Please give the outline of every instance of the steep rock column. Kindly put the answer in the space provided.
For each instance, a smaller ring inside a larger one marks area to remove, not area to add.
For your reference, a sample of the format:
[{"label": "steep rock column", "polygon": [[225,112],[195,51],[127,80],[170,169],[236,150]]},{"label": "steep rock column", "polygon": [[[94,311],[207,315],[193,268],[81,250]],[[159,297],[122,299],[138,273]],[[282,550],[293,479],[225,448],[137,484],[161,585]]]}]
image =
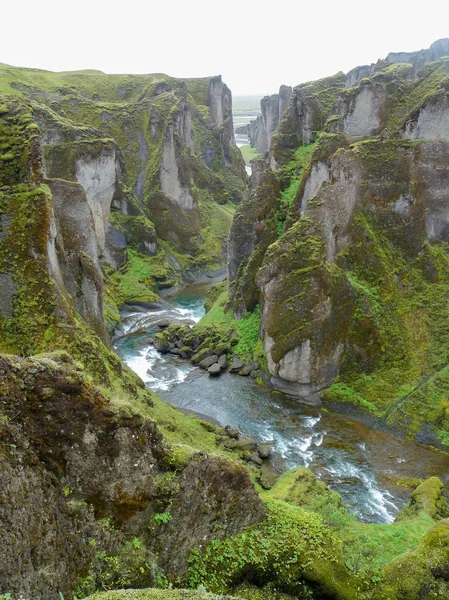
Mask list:
[{"label": "steep rock column", "polygon": [[232,113],[232,95],[230,90],[222,81],[221,75],[211,79],[207,94],[207,103],[214,126],[219,128],[223,127],[224,133],[224,138],[227,143],[235,144],[235,140]]},{"label": "steep rock column", "polygon": [[269,245],[277,239],[277,219],[276,212],[279,206],[280,198],[279,185],[277,179],[265,161],[258,160],[252,162],[252,175],[250,181],[250,187],[245,198],[238,206],[230,230],[228,240],[228,291],[235,317],[240,318],[243,313],[253,310],[259,301],[259,291],[255,283],[255,276],[262,263],[264,255]]}]

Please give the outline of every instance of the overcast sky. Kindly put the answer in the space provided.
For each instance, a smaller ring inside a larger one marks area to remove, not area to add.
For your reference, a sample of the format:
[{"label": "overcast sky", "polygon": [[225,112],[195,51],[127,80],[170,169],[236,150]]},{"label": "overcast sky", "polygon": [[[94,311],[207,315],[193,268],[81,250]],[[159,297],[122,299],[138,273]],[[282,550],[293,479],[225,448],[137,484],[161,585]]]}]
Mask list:
[{"label": "overcast sky", "polygon": [[370,2],[343,0],[311,0],[307,1],[275,0],[270,2],[178,0],[104,2],[100,0],[65,2],[61,0],[23,0],[2,2],[1,13],[0,62],[20,66],[34,67],[56,71],[86,69],[98,69],[108,73],[149,73],[162,72],[179,77],[197,77],[221,74],[235,95],[275,93],[281,84],[295,85],[332,74],[340,70],[346,72],[357,65],[371,63],[393,51],[410,51],[428,47],[436,39],[449,36],[449,2],[440,0],[419,3],[419,11],[411,1],[379,0]]}]

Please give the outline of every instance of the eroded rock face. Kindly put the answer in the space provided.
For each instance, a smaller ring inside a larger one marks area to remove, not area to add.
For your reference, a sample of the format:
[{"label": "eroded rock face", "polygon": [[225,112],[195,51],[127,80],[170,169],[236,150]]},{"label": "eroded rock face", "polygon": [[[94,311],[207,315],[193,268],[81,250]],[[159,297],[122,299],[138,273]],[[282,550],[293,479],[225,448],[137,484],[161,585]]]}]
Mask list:
[{"label": "eroded rock face", "polygon": [[240,318],[244,312],[253,310],[259,299],[259,292],[255,284],[255,276],[262,263],[263,256],[268,246],[276,240],[276,229],[275,216],[279,203],[279,186],[274,175],[264,161],[252,161],[251,186],[244,200],[237,209],[236,216],[233,220],[228,240],[228,290],[235,317]]},{"label": "eroded rock face", "polygon": [[246,469],[241,465],[220,457],[199,456],[194,458],[181,475],[179,490],[173,498],[170,507],[171,520],[156,537],[156,546],[161,562],[170,578],[182,577],[188,566],[186,559],[195,546],[204,545],[212,539],[223,539],[236,533],[243,528],[260,522],[266,512],[266,508],[251,483]]},{"label": "eroded rock face", "polygon": [[[290,203],[294,183],[298,180],[297,191],[284,222],[282,201],[278,215],[278,238],[267,247],[255,234],[254,223],[258,222],[256,206],[246,205],[247,218],[237,214],[231,230],[230,244],[229,295],[236,317],[260,302],[262,321],[260,331],[272,384],[284,392],[315,402],[317,393],[333,383],[335,376],[375,371],[379,368],[381,340],[389,337],[390,331],[382,326],[379,315],[388,313],[382,299],[367,309],[365,295],[375,280],[396,292],[393,313],[407,295],[419,294],[412,284],[405,282],[407,269],[398,274],[385,256],[395,256],[395,264],[414,264],[424,280],[439,281],[445,268],[436,266],[439,244],[448,244],[448,196],[447,189],[449,118],[447,90],[448,72],[447,39],[434,44],[429,52],[390,56],[374,65],[357,67],[346,76],[342,74],[296,87],[271,144],[269,162],[271,169],[278,172],[281,189],[290,186],[286,197]],[[250,191],[253,198],[267,190],[268,174]],[[395,413],[397,421],[410,423],[410,416],[401,405]],[[404,320],[402,327],[403,343],[415,334]],[[316,141],[319,136],[309,164],[303,146]],[[234,243],[249,266],[245,272],[239,264]],[[248,238],[240,231],[248,220]],[[428,356],[423,348],[422,362],[427,366]],[[360,288],[359,276],[366,282]],[[270,206],[277,206],[273,195]],[[271,105],[268,97],[263,104]]]},{"label": "eroded rock face", "polygon": [[433,98],[420,108],[416,114],[406,123],[405,130],[403,134],[405,138],[418,139],[437,140],[442,139],[449,140],[449,100],[445,90],[441,90],[437,98]]},{"label": "eroded rock face", "polygon": [[209,85],[207,95],[207,103],[209,107],[211,116],[216,127],[223,128],[225,138],[228,143],[235,143],[234,131],[232,117],[232,95],[228,87],[222,81],[221,75],[211,79]]},{"label": "eroded rock face", "polygon": [[2,529],[2,546],[0,550],[0,589],[40,600],[54,600],[61,593],[68,598],[74,594],[81,577],[95,574],[95,556],[104,551],[106,556],[117,556],[126,541],[139,536],[143,556],[142,567],[146,562],[156,564],[155,552],[159,552],[158,564],[174,580],[186,569],[189,552],[206,540],[223,538],[261,520],[265,513],[265,506],[259,498],[244,467],[221,457],[200,455],[193,458],[179,476],[173,471],[169,479],[174,483],[170,508],[172,520],[155,532],[148,527],[155,522],[153,516],[167,500],[167,490],[160,491],[160,480],[169,470],[169,450],[155,424],[129,408],[121,413],[113,412],[108,399],[81,374],[66,353],[27,359],[0,355],[0,458],[0,521]]},{"label": "eroded rock face", "polygon": [[93,329],[105,342],[108,338],[105,329],[103,318],[103,278],[98,258],[98,237],[94,219],[90,205],[85,192],[81,185],[60,180],[48,180],[52,194],[55,218],[54,227],[50,227],[50,233],[47,246],[50,270],[59,287],[61,294],[66,295],[66,290],[73,301],[76,308]]},{"label": "eroded rock face", "polygon": [[374,64],[370,65],[366,65],[358,66],[348,72],[346,76],[346,87],[349,88],[353,87],[360,83],[361,79],[367,78],[371,76],[374,70],[375,66]]},{"label": "eroded rock face", "polygon": [[444,38],[433,42],[429,49],[425,49],[413,52],[395,52],[389,53],[385,59],[387,63],[411,63],[417,70],[427,64],[449,55],[449,38]]},{"label": "eroded rock face", "polygon": [[344,122],[344,132],[352,139],[356,140],[375,135],[379,133],[386,124],[386,105],[387,95],[385,90],[381,87],[375,87],[368,83],[359,87],[357,94],[344,100],[340,109]]},{"label": "eroded rock face", "polygon": [[325,122],[333,112],[333,104],[339,93],[344,89],[345,77],[343,73],[339,73],[335,76],[297,86],[293,90],[286,106],[285,99],[285,91],[281,94],[284,111],[277,131],[272,139],[269,159],[271,168],[276,171],[280,165],[285,164],[292,158],[292,152],[301,145],[308,145],[316,139],[317,132],[323,130]]},{"label": "eroded rock face", "polygon": [[280,122],[287,107],[293,92],[291,86],[281,86],[278,94],[264,97],[261,101],[261,115],[254,121],[249,124],[249,136],[251,143],[260,153],[264,153],[269,150],[274,133],[278,130]]},{"label": "eroded rock face", "polygon": [[[96,550],[89,541],[93,538],[109,552],[115,553],[123,542],[123,536],[130,535],[151,500],[159,465],[167,451],[160,434],[152,422],[142,422],[135,418],[116,418],[108,407],[109,401],[77,371],[68,357],[60,357],[22,360],[17,357],[0,357],[0,402],[2,415],[1,472],[1,495],[5,501],[1,503],[2,543],[0,566],[1,589],[29,597],[44,599],[56,598],[59,592],[68,596],[74,594],[79,578],[87,572]],[[105,533],[94,519],[109,515],[119,524],[116,531]]]},{"label": "eroded rock face", "polygon": [[82,186],[85,191],[88,202],[92,212],[99,248],[100,256],[106,253],[106,234],[109,224],[109,216],[111,204],[118,178],[117,170],[116,149],[114,147],[102,150],[99,156],[91,157],[86,156],[79,159],[76,163],[76,180]]},{"label": "eroded rock face", "polygon": [[169,125],[164,136],[162,162],[161,161],[160,175],[161,189],[168,197],[172,201],[183,210],[193,210],[197,204],[191,194],[189,186],[180,180],[180,168],[178,164],[177,155],[175,151],[175,143],[173,126]]}]

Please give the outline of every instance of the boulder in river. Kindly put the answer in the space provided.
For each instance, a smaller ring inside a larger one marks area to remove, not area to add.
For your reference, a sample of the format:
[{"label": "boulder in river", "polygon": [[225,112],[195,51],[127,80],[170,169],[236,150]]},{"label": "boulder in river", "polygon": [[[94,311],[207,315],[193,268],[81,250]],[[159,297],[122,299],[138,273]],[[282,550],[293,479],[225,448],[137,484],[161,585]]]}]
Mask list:
[{"label": "boulder in river", "polygon": [[170,342],[161,334],[156,334],[154,338],[154,346],[159,352],[164,353],[168,353],[170,349]]},{"label": "boulder in river", "polygon": [[184,346],[180,348],[180,356],[183,358],[189,358],[193,355],[194,351],[189,347],[188,346]]},{"label": "boulder in river", "polygon": [[219,355],[218,364],[222,370],[225,370],[227,368],[228,364],[228,362],[226,354],[222,354],[220,357]]},{"label": "boulder in river", "polygon": [[270,457],[272,453],[272,449],[270,445],[268,444],[258,444],[257,447],[257,452],[261,459],[266,459]]},{"label": "boulder in river", "polygon": [[244,365],[238,372],[239,375],[246,376],[250,375],[254,368],[253,365]]},{"label": "boulder in river", "polygon": [[199,364],[200,368],[207,369],[213,365],[218,362],[218,357],[217,355],[213,355],[211,356],[206,358],[202,360]]},{"label": "boulder in river", "polygon": [[240,371],[244,366],[244,364],[240,359],[238,356],[234,356],[230,366],[229,368],[229,372],[232,373],[236,373]]},{"label": "boulder in river", "polygon": [[262,458],[260,457],[258,452],[256,451],[250,454],[250,461],[260,466],[263,462]]},{"label": "boulder in river", "polygon": [[229,438],[238,439],[239,439],[240,435],[240,433],[238,429],[230,425],[226,425],[224,429],[225,433]]},{"label": "boulder in river", "polygon": [[221,368],[218,363],[215,363],[212,365],[207,369],[209,373],[209,375],[213,376],[217,376],[220,375],[221,371]]},{"label": "boulder in river", "polygon": [[[209,348],[198,351],[192,358],[192,362],[195,364],[199,364],[205,359],[210,357],[214,354],[212,350]],[[218,361],[218,356],[216,355],[215,354],[216,357],[214,362]]]}]

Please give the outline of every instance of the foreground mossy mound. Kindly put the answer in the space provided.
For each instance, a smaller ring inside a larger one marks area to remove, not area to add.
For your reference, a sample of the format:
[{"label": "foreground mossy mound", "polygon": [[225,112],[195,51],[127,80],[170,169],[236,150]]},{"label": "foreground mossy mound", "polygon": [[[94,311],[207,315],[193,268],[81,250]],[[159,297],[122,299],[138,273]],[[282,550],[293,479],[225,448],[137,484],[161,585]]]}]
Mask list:
[{"label": "foreground mossy mound", "polygon": [[177,589],[147,589],[133,590],[130,589],[126,590],[120,590],[105,592],[98,592],[86,598],[86,600],[218,600],[228,598],[232,598],[235,596],[226,596],[209,593],[204,591]]},{"label": "foreground mossy mound", "polygon": [[223,542],[213,542],[203,551],[195,552],[189,560],[190,564],[186,580],[191,587],[202,584],[213,591],[229,590],[249,575],[251,581],[260,585],[273,581],[280,590],[303,597],[313,588],[323,594],[338,599],[349,599],[354,597],[356,582],[344,565],[340,542],[331,530],[325,526],[321,517],[285,503],[270,500],[267,504],[269,510],[268,517],[262,524]]}]

